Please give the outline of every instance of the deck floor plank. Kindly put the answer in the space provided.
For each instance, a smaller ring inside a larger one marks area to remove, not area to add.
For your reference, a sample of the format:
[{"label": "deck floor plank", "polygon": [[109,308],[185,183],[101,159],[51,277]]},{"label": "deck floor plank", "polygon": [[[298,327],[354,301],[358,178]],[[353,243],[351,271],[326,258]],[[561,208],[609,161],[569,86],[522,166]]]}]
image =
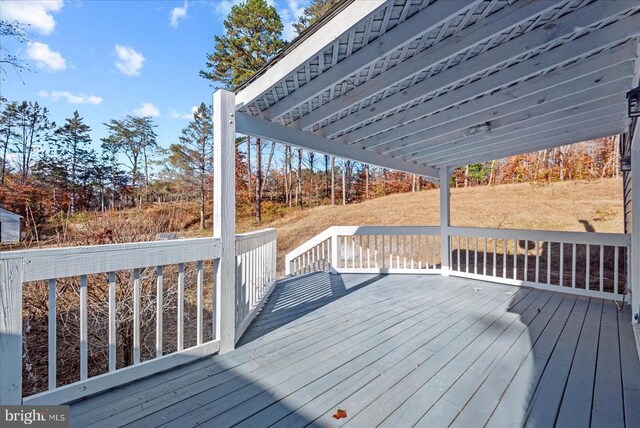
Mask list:
[{"label": "deck floor plank", "polygon": [[[286,401],[290,408],[297,409],[308,402],[310,397],[317,397],[323,394],[353,374],[371,367],[385,368],[397,364],[404,355],[394,352],[404,345],[420,348],[424,348],[430,342],[438,339],[453,340],[473,322],[474,316],[464,309],[473,302],[480,308],[502,306],[507,298],[502,292],[494,291],[492,293],[482,297],[476,298],[471,294],[450,316],[444,317],[436,323],[430,323],[422,322],[412,327],[410,331],[404,330],[396,336],[350,361],[299,390],[286,397]],[[279,418],[275,419],[272,411],[256,413],[255,419],[266,423],[277,422]],[[299,374],[302,382],[307,381],[308,373]],[[250,403],[245,411],[255,410],[256,406]],[[340,356],[341,362],[345,360],[342,354]],[[243,426],[248,421],[242,421]],[[211,423],[217,422],[214,418]]]},{"label": "deck floor plank", "polygon": [[599,299],[592,299],[587,312],[587,316],[584,322],[567,382],[565,386],[562,401],[556,422],[556,427],[563,427],[590,426],[594,379],[595,379],[598,342],[603,305],[603,301]]},{"label": "deck floor plank", "polygon": [[627,320],[621,319],[619,323],[619,338],[621,357],[621,364],[623,384],[623,389],[625,413],[625,422],[628,427],[640,427],[640,361],[636,347],[633,338],[633,328]]},{"label": "deck floor plank", "polygon": [[564,388],[568,379],[571,366],[574,360],[579,337],[586,318],[591,299],[584,297],[578,297],[570,318],[558,341],[539,381],[532,398],[529,403],[525,418],[524,425],[528,427],[554,426],[562,399]]},{"label": "deck floor plank", "polygon": [[[93,421],[115,416],[120,421],[126,420],[127,415],[134,414],[140,415],[138,409],[144,407],[144,412],[150,412],[154,403],[159,409],[166,405],[167,395],[175,396],[177,390],[187,385],[190,392],[195,393],[200,385],[206,381],[205,389],[213,388],[216,379],[224,382],[240,375],[226,372],[232,369],[242,373],[251,373],[270,361],[277,361],[281,355],[293,356],[297,352],[312,347],[316,350],[325,342],[330,344],[337,339],[344,340],[349,337],[348,333],[359,334],[361,328],[367,328],[367,321],[375,318],[378,322],[394,314],[395,306],[406,308],[408,303],[418,297],[430,295],[433,299],[426,307],[433,306],[455,300],[464,290],[463,285],[457,284],[448,289],[443,287],[439,290],[414,290],[414,299],[409,296],[404,296],[400,299],[389,299],[376,312],[377,306],[373,304],[367,309],[366,303],[356,311],[349,312],[340,317],[333,317],[333,311],[329,312],[325,317],[312,326],[302,319],[298,327],[304,334],[297,334],[294,327],[288,326],[288,333],[280,341],[278,332],[274,332],[274,342],[257,347],[251,343],[233,353],[222,356],[215,356],[204,366],[197,367],[197,370],[178,370],[170,380],[161,384],[156,381],[155,376],[147,381],[154,387],[138,388],[135,393],[116,390],[112,395],[121,394],[121,399],[117,401],[95,403],[99,410],[86,411],[82,414],[72,414],[75,420],[89,424]],[[338,336],[330,326],[342,329]],[[152,400],[159,397],[165,401],[153,403]]]},{"label": "deck floor plank", "polygon": [[[185,428],[201,424],[205,426],[281,427],[366,426],[510,426],[583,426],[640,426],[640,361],[637,357],[628,306],[621,314],[613,302],[547,291],[429,275],[333,275],[318,273],[281,282],[234,351],[224,355],[207,357],[189,364],[71,404],[70,416],[71,426],[169,426]],[[332,416],[338,408],[346,409],[348,417],[337,421]]]},{"label": "deck floor plank", "polygon": [[[418,360],[405,363],[396,368],[385,373],[365,388],[347,399],[342,405],[349,408],[352,415],[356,416],[375,401],[379,400],[377,406],[382,407],[382,403],[394,396],[394,392],[386,392],[401,390],[402,386],[395,386],[406,378],[419,376],[413,372],[426,363],[423,358]],[[506,306],[502,305],[482,317],[478,317],[478,321],[469,329],[463,333],[457,342],[452,341],[436,353],[432,353],[432,358],[443,358],[447,355],[456,355],[457,349],[467,343],[475,343],[467,341],[463,335],[467,338],[472,338],[477,335],[478,331],[482,331],[481,335],[485,334],[487,329],[492,325],[493,320],[503,317],[509,307],[514,305],[516,300],[520,306],[530,304],[538,293],[530,290],[522,289],[509,302]],[[325,415],[318,421],[322,426],[330,423],[329,415]],[[356,423],[359,418],[352,418]],[[386,393],[388,397],[381,397]],[[340,421],[334,424],[341,425]],[[458,354],[455,358],[463,354]]]},{"label": "deck floor plank", "polygon": [[598,348],[597,368],[594,389],[591,422],[593,426],[605,426],[611,428],[624,427],[624,404],[622,392],[622,377],[620,361],[618,334],[618,313],[616,305],[608,301],[604,304],[599,334],[600,338]]},{"label": "deck floor plank", "polygon": [[561,317],[567,315],[575,300],[575,296],[554,294],[544,307],[539,308],[540,312],[531,323],[524,334],[520,335],[508,351],[488,375],[485,380],[452,423],[452,427],[477,426],[484,426],[499,403],[503,393],[509,385],[513,377],[521,366],[539,337],[547,326],[559,311]]},{"label": "deck floor plank", "polygon": [[[252,394],[251,386],[244,388],[238,393],[196,409],[189,410],[185,417],[175,421],[175,426],[189,425],[206,422],[218,426],[228,426],[241,421],[243,416],[259,410],[271,404],[275,397],[281,399],[314,380],[321,378],[341,365],[365,354],[377,355],[376,347],[390,340],[397,340],[396,336],[408,331],[413,333],[424,320],[436,319],[443,322],[434,324],[441,326],[432,328],[433,332],[446,329],[450,318],[437,306],[431,310],[425,310],[418,304],[413,310],[401,312],[396,319],[391,318],[387,323],[378,323],[359,337],[357,342],[336,340],[331,348],[326,351],[318,352],[311,351],[306,359],[295,362],[283,357],[276,363],[263,368],[271,374],[262,381],[274,386],[270,389],[256,396]],[[452,310],[461,310],[472,301],[461,298],[451,306]],[[481,300],[494,298],[492,293],[487,293]],[[219,417],[208,419],[216,412],[221,412]],[[185,410],[185,403],[180,403],[181,410]],[[250,396],[245,395],[248,389]]]},{"label": "deck floor plank", "polygon": [[[457,388],[466,391],[475,391],[481,378],[473,375],[484,370],[479,368],[484,365],[485,370],[500,352],[505,352],[526,328],[526,324],[518,325],[518,320],[521,316],[525,319],[536,317],[538,307],[550,299],[551,293],[531,293],[538,298],[524,300],[516,304],[512,302],[509,310],[485,324],[486,329],[472,342],[463,351],[459,353],[410,397],[410,398],[386,418],[382,426],[412,426],[422,421],[428,425],[451,422],[456,413],[451,416],[446,416],[436,408],[434,412],[425,416],[436,403],[447,393],[450,388],[458,383]],[[466,373],[470,367],[474,367],[472,372]]]},{"label": "deck floor plank", "polygon": [[[270,385],[282,376],[286,378],[291,377],[291,373],[300,373],[318,364],[318,361],[328,360],[345,351],[344,346],[335,346],[336,344],[347,343],[350,349],[358,350],[363,347],[361,343],[367,340],[369,336],[376,335],[402,322],[411,325],[417,323],[419,316],[427,317],[433,313],[438,314],[441,310],[441,305],[451,301],[454,306],[456,300],[445,292],[440,299],[427,302],[416,300],[397,307],[392,307],[384,313],[380,313],[368,323],[360,323],[351,329],[326,323],[328,330],[335,329],[330,337],[312,346],[306,347],[296,353],[275,353],[279,358],[269,362],[257,360],[263,367],[261,371],[240,374],[234,383],[227,382],[213,389],[204,384],[202,391],[191,384],[178,393],[166,397],[169,401],[158,403],[156,407],[145,406],[144,413],[148,413],[152,410],[158,411],[150,416],[137,420],[133,426],[146,426],[161,422],[165,423],[178,417],[183,413],[190,413],[189,417],[193,418],[205,413],[210,416],[216,412],[222,412],[259,394],[252,384],[258,381]],[[224,397],[224,400],[213,400],[217,397]],[[117,415],[119,422],[123,414]]]},{"label": "deck floor plank", "polygon": [[[513,302],[508,302],[506,306],[495,314],[489,314],[489,321],[484,317],[479,317],[478,329],[469,331],[467,335],[460,335],[455,342],[441,349],[429,360],[429,364],[425,364],[415,370],[408,376],[387,391],[354,417],[351,421],[355,425],[370,422],[373,426],[384,422],[390,425],[394,424],[400,415],[404,415],[406,411],[413,412],[411,400],[413,394],[425,387],[431,379],[438,375],[442,370],[459,356],[462,350],[471,345],[482,332],[482,328],[492,324],[491,320],[492,316],[505,314],[512,306]],[[550,297],[552,293],[541,293],[536,291],[530,293],[515,306],[525,308],[540,298]],[[417,411],[424,408],[420,402]]]},{"label": "deck floor plank", "polygon": [[[588,299],[577,297],[566,318],[555,317],[547,326],[540,337],[512,380],[491,417],[487,427],[497,428],[507,426],[523,426],[526,422],[529,405],[535,397],[537,388],[544,373],[548,370],[551,376],[555,377],[560,374],[554,371],[555,365],[549,366],[552,355],[557,348],[561,356],[572,356],[580,329],[582,325],[588,304]],[[549,403],[544,403],[549,414],[558,413]]]}]

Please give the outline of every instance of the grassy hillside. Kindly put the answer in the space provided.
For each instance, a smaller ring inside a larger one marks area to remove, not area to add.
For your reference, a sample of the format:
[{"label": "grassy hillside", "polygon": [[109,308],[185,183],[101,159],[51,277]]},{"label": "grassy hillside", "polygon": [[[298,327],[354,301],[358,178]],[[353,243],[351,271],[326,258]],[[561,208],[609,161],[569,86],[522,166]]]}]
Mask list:
[{"label": "grassy hillside", "polygon": [[[452,226],[474,226],[496,228],[513,228],[573,231],[623,232],[622,191],[621,181],[613,178],[594,181],[580,181],[556,183],[545,185],[520,184],[452,189]],[[393,195],[348,206],[324,206],[293,213],[263,226],[277,228],[279,254],[285,254],[325,229],[333,225],[439,225],[439,190],[428,190],[420,192]]]},{"label": "grassy hillside", "polygon": [[[542,185],[522,184],[452,189],[452,225],[457,226],[468,226],[578,231],[592,230],[598,232],[622,232],[623,225],[621,180],[605,179],[596,181],[576,181]],[[257,225],[246,209],[239,214],[237,230],[243,232],[270,227],[276,228],[278,233],[278,249],[281,256],[332,225],[439,225],[439,191],[435,189],[414,193],[396,194],[346,206],[324,206],[302,210],[271,206],[265,212],[265,217],[278,219]],[[203,236],[210,235],[212,222],[209,211],[205,231],[198,231],[198,209],[196,204],[185,202],[150,206],[143,209],[133,209],[107,213],[83,213],[70,218],[53,218],[50,226],[40,232],[40,246],[88,245],[153,240],[162,232],[175,231],[184,237]],[[34,242],[2,247],[2,249],[14,249],[39,246]]]}]

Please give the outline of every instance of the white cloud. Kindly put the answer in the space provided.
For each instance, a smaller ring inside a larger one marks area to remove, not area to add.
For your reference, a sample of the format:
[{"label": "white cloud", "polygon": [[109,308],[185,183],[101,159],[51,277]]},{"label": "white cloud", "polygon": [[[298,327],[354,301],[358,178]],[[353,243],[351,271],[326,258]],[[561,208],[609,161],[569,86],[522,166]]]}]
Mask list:
[{"label": "white cloud", "polygon": [[59,99],[64,98],[70,104],[81,104],[98,105],[103,102],[103,98],[93,95],[78,94],[74,94],[68,91],[54,91],[50,92],[44,91],[39,91],[38,95],[45,98],[49,98],[54,101],[58,101]]},{"label": "white cloud", "polygon": [[188,113],[181,113],[177,111],[172,109],[169,113],[170,118],[173,119],[181,119],[192,120],[193,118],[194,113],[196,112],[198,108],[197,106],[193,106],[190,112]]},{"label": "white cloud", "polygon": [[52,51],[48,45],[40,42],[28,42],[27,47],[27,54],[28,58],[35,61],[37,67],[43,69],[54,72],[64,70],[67,68],[66,61],[59,52]]},{"label": "white cloud", "polygon": [[130,47],[128,47],[117,44],[115,48],[116,55],[118,59],[115,64],[119,71],[128,76],[138,76],[145,60],[144,56]]},{"label": "white cloud", "polygon": [[187,14],[188,3],[189,2],[185,1],[182,7],[176,7],[171,10],[170,19],[170,25],[173,27],[177,28],[181,19],[186,18]]},{"label": "white cloud", "polygon": [[16,21],[28,26],[43,35],[49,35],[55,30],[55,20],[51,13],[60,11],[64,4],[63,0],[6,0],[2,2],[2,20],[7,21]]},{"label": "white cloud", "polygon": [[135,109],[132,111],[135,116],[142,117],[155,117],[160,116],[160,112],[157,107],[153,104],[149,102],[143,102],[140,107]]}]

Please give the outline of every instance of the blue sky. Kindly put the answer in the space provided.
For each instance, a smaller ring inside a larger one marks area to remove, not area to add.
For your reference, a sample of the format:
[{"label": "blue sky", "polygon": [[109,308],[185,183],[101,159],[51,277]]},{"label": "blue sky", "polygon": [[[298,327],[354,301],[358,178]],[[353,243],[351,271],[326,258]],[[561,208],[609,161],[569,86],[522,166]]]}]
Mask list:
[{"label": "blue sky", "polygon": [[[209,82],[197,75],[204,67],[206,55],[213,50],[213,36],[223,32],[223,21],[235,1],[231,0],[197,1],[59,0],[26,1],[0,0],[2,20],[17,20],[29,26],[28,44],[17,45],[11,41],[3,41],[7,48],[27,59],[35,71],[18,76],[10,69],[1,84],[1,94],[10,101],[36,101],[49,108],[53,120],[59,125],[77,109],[91,127],[94,147],[98,148],[106,132],[103,122],[122,118],[127,114],[153,116],[157,125],[158,143],[165,148],[176,141],[182,128],[188,123],[192,108],[202,102],[210,103],[212,90]],[[285,26],[284,37],[290,40],[294,35],[291,25],[309,1],[269,0],[277,9]]]}]

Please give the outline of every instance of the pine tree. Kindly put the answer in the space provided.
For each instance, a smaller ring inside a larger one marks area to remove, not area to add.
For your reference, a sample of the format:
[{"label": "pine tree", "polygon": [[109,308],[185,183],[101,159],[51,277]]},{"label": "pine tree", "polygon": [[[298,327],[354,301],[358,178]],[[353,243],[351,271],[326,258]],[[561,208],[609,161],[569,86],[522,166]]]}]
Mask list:
[{"label": "pine tree", "polygon": [[56,138],[53,143],[53,152],[51,158],[55,165],[61,167],[67,171],[67,189],[71,194],[69,211],[72,213],[76,212],[77,204],[78,193],[81,188],[85,187],[90,178],[87,174],[90,173],[95,163],[95,153],[90,148],[91,138],[89,134],[91,130],[89,126],[83,123],[83,119],[76,110],[71,118],[67,118],[64,125],[58,128],[55,132]]},{"label": "pine tree", "polygon": [[[282,38],[283,25],[275,8],[267,4],[266,0],[247,0],[242,3],[233,6],[227,18],[224,22],[225,34],[221,36],[215,36],[215,51],[207,56],[206,66],[210,71],[200,70],[201,76],[212,81],[221,83],[226,87],[236,87],[249,78],[260,69],[287,44]],[[263,145],[260,138],[256,138],[255,144],[256,150],[256,177],[255,200],[255,215],[258,223],[262,218],[262,201],[264,178],[262,161]],[[247,162],[250,163],[250,142],[247,138]]]},{"label": "pine tree", "polygon": [[39,147],[44,147],[53,139],[51,134],[55,127],[55,124],[49,120],[49,112],[47,108],[43,108],[37,103],[24,101],[17,106],[15,112],[16,122],[16,138],[14,139],[13,150],[19,155],[18,166],[21,177],[23,183],[27,181],[31,170],[31,166],[34,159],[34,151]]},{"label": "pine tree", "polygon": [[0,166],[0,184],[4,184],[9,167],[8,156],[11,150],[11,145],[10,143],[18,137],[17,130],[17,115],[18,105],[16,101],[8,103],[0,115],[0,150],[2,154],[2,158]]},{"label": "pine tree", "polygon": [[213,53],[207,55],[206,67],[211,71],[200,71],[200,75],[206,79],[221,83],[228,88],[237,86],[249,78],[281,50],[286,44],[282,38],[283,25],[274,6],[269,6],[265,0],[246,0],[246,2],[234,5],[224,23],[225,35],[215,36],[215,48]]},{"label": "pine tree", "polygon": [[298,22],[293,24],[296,31],[299,34],[322,17],[337,4],[342,0],[314,0],[303,10],[303,15],[299,18]]},{"label": "pine tree", "polygon": [[[102,140],[104,145],[108,146],[110,151],[118,153],[123,153],[129,161],[129,167],[131,171],[131,181],[134,192],[136,191],[141,179],[144,179],[145,187],[148,190],[149,182],[149,174],[148,170],[149,158],[157,147],[156,135],[154,130],[155,126],[151,117],[133,117],[128,115],[122,120],[112,119],[109,123],[105,123],[110,136]],[[141,169],[144,174],[141,174]]]},{"label": "pine tree", "polygon": [[212,192],[210,179],[212,168],[213,149],[211,115],[211,110],[202,102],[194,113],[193,118],[183,130],[179,138],[180,144],[171,144],[169,162],[178,172],[180,179],[192,187],[196,188],[199,194],[200,216],[200,229],[205,229],[205,217],[206,195]]}]

